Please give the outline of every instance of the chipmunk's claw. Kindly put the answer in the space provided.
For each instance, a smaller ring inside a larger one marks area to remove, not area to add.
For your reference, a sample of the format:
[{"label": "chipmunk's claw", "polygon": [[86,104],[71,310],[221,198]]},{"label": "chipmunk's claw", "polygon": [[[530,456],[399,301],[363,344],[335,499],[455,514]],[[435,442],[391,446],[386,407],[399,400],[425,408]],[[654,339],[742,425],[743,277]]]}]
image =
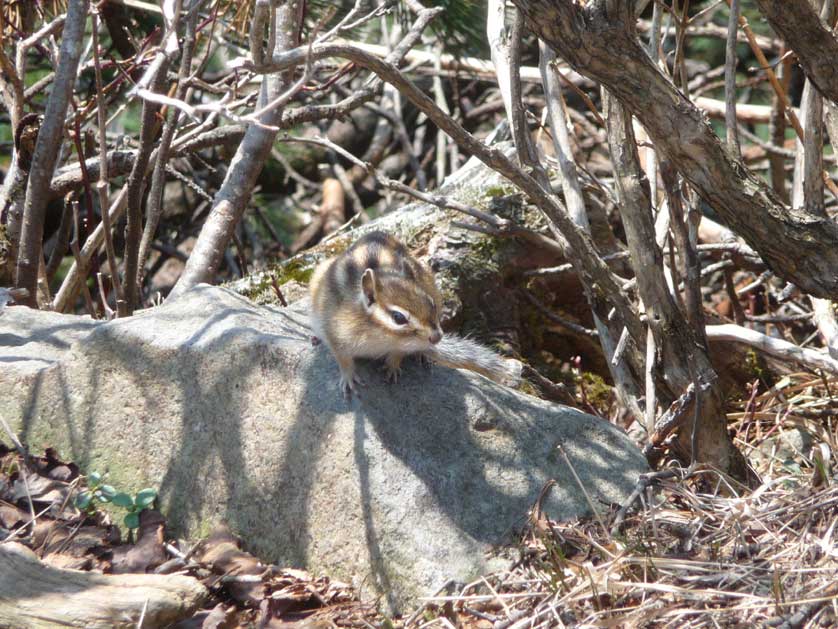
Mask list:
[{"label": "chipmunk's claw", "polygon": [[396,384],[401,376],[402,371],[400,367],[392,367],[388,365],[384,367],[387,374],[387,381],[392,384]]},{"label": "chipmunk's claw", "polygon": [[353,394],[359,396],[358,388],[364,386],[365,382],[356,373],[352,372],[353,373],[342,373],[339,384],[339,388],[346,400],[350,401]]},{"label": "chipmunk's claw", "polygon": [[387,355],[385,362],[385,370],[387,375],[387,379],[389,383],[393,384],[397,383],[401,375],[401,366],[403,355],[398,353],[392,353]]}]

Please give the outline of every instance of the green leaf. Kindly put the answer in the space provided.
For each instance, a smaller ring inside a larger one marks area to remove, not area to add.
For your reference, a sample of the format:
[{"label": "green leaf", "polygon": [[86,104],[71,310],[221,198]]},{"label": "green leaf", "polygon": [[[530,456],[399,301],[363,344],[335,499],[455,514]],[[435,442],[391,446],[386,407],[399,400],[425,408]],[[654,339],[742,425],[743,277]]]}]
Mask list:
[{"label": "green leaf", "polygon": [[157,496],[157,490],[149,487],[138,492],[135,499],[136,506],[140,509],[144,509],[150,507],[153,503]]},{"label": "green leaf", "polygon": [[127,528],[131,529],[135,529],[139,527],[139,514],[132,512],[126,515],[124,519],[124,523]]},{"label": "green leaf", "polygon": [[78,494],[75,500],[76,507],[82,510],[86,510],[90,505],[94,496],[89,491],[85,491]]},{"label": "green leaf", "polygon": [[99,489],[95,490],[93,494],[95,498],[97,498],[100,502],[105,503],[109,503],[110,501],[110,497],[103,495],[101,491]]},{"label": "green leaf", "polygon": [[118,493],[115,488],[109,485],[101,485],[98,489],[104,497],[110,500]]},{"label": "green leaf", "polygon": [[93,472],[87,476],[88,484],[91,487],[95,487],[99,485],[102,480],[102,475],[97,472]]},{"label": "green leaf", "polygon": [[786,471],[792,474],[797,475],[802,475],[803,473],[802,469],[799,463],[793,459],[789,458],[783,461],[782,466]]},{"label": "green leaf", "polygon": [[114,495],[111,499],[111,503],[118,507],[131,508],[134,506],[134,500],[129,494],[125,493],[119,493]]}]

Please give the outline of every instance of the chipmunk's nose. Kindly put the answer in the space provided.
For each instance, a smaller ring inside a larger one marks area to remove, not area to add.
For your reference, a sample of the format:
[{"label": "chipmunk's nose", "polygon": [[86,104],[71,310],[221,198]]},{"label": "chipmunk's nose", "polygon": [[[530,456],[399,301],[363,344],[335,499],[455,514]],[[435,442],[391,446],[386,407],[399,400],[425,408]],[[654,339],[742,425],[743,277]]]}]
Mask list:
[{"label": "chipmunk's nose", "polygon": [[439,343],[442,337],[442,332],[440,328],[436,328],[429,337],[429,341],[433,344]]}]

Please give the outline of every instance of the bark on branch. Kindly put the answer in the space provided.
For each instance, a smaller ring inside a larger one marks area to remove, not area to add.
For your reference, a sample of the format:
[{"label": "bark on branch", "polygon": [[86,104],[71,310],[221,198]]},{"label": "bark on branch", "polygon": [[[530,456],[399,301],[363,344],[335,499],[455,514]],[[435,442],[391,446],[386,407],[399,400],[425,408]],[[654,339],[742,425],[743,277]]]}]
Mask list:
[{"label": "bark on branch", "polygon": [[88,0],[71,0],[68,5],[67,16],[61,44],[58,68],[34,151],[24,205],[24,212],[17,263],[16,287],[28,290],[28,296],[23,303],[36,308],[36,288],[38,268],[42,258],[42,243],[46,205],[49,195],[49,187],[61,143],[66,113],[75,82],[82,49],[82,41],[87,16]]},{"label": "bark on branch", "polygon": [[[648,323],[654,335],[655,345],[660,351],[662,377],[656,387],[666,405],[695,384],[699,382],[696,417],[693,459],[699,462],[710,463],[740,479],[747,478],[745,462],[728,435],[718,377],[700,338],[678,308],[668,289],[663,269],[663,253],[657,245],[648,189],[641,184],[643,177],[630,117],[623,106],[606,93],[604,99],[609,146],[615,170],[615,180],[621,214],[632,261],[637,273],[638,292],[643,302]],[[681,430],[679,437],[684,451],[692,450],[690,430]]]},{"label": "bark on branch", "polygon": [[833,33],[822,21],[808,2],[791,2],[787,0],[757,0],[758,7],[774,29],[796,53],[799,61],[809,79],[824,97],[838,103],[838,75],[835,64],[838,57],[838,40]]},{"label": "bark on branch", "polygon": [[143,627],[162,627],[190,616],[206,599],[207,591],[195,578],[181,575],[131,574],[111,575],[56,568],[43,563],[28,548],[16,543],[6,543],[0,547],[0,627],[25,627],[42,629],[58,627],[86,627],[91,629],[138,627],[141,616]]},{"label": "bark on branch", "polygon": [[[525,15],[530,28],[578,71],[602,83],[639,119],[658,148],[717,212],[730,228],[745,239],[777,274],[816,296],[838,298],[838,224],[803,210],[787,208],[772,190],[737,160],[731,159],[699,109],[674,86],[653,64],[635,36],[632,17],[624,2],[593,1],[583,6],[571,0],[512,0]],[[605,4],[618,7],[608,12]]]},{"label": "bark on branch", "polygon": [[[256,181],[270,153],[277,131],[271,128],[276,126],[281,118],[282,107],[266,110],[259,118],[259,123],[249,125],[227,172],[224,182],[215,197],[212,210],[202,229],[193,251],[179,280],[169,296],[174,296],[201,282],[211,282],[223,259],[224,252],[245,209]],[[276,9],[275,40],[274,48],[268,51],[272,57],[296,45],[301,21],[302,2],[294,0]],[[263,78],[258,108],[267,105],[280,96],[290,82],[278,72]]]}]

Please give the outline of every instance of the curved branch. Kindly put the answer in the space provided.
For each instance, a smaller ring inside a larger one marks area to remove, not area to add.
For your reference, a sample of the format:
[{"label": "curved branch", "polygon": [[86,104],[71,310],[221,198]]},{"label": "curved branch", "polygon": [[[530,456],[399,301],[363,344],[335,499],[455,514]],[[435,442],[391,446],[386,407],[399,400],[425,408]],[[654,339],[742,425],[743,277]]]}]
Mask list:
[{"label": "curved branch", "polygon": [[782,36],[795,52],[808,78],[824,97],[838,103],[838,72],[835,65],[838,58],[838,40],[835,35],[822,21],[808,2],[792,2],[788,0],[757,0],[760,11],[767,19],[776,33]]},{"label": "curved branch", "polygon": [[583,6],[571,0],[512,0],[524,14],[531,29],[576,69],[605,85],[642,123],[656,146],[677,168],[706,202],[712,206],[732,230],[744,238],[777,274],[816,296],[838,298],[838,224],[800,209],[788,209],[771,189],[737,160],[731,159],[699,109],[674,86],[652,63],[636,38],[630,16],[625,10],[609,15],[602,0],[595,0]]},{"label": "curved branch", "polygon": [[540,208],[570,246],[572,254],[567,256],[572,262],[583,284],[591,290],[591,305],[595,312],[604,316],[612,306],[618,311],[618,315],[627,326],[633,340],[639,345],[645,342],[645,334],[630,302],[617,279],[596,251],[591,239],[569,216],[566,209],[540,186],[536,180],[513,163],[502,151],[488,146],[473,136],[437,106],[434,100],[405,77],[395,65],[355,46],[343,44],[320,44],[310,48],[300,47],[276,57],[273,63],[258,68],[251,65],[249,69],[260,72],[274,72],[286,70],[304,63],[308,56],[314,61],[329,57],[346,58],[367,69],[392,85],[462,148],[508,179],[525,193],[531,202]]},{"label": "curved branch", "polygon": [[[172,148],[170,157],[178,157],[196,152],[208,148],[221,145],[234,146],[243,138],[245,130],[243,125],[228,125],[200,135],[179,146]],[[61,199],[69,192],[77,188],[83,184],[82,171],[77,161],[56,172],[50,184],[49,193],[49,200]],[[108,153],[107,169],[109,178],[120,177],[126,175],[131,171],[136,155],[136,150],[115,150]],[[98,156],[85,159],[85,166],[90,178],[96,180],[99,176],[99,168],[100,160]],[[155,161],[154,155],[151,161]]]}]

